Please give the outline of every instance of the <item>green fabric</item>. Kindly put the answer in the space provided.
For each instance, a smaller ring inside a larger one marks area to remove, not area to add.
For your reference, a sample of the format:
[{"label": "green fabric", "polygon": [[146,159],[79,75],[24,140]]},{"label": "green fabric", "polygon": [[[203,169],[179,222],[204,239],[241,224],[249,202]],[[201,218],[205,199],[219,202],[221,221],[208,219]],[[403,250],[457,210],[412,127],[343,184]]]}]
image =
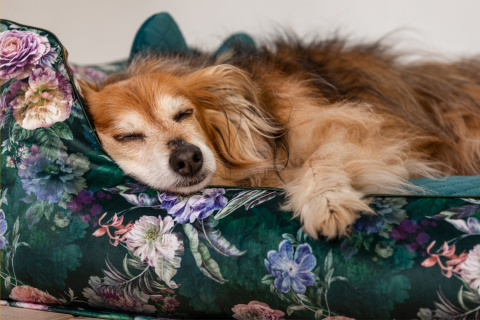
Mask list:
[{"label": "green fabric", "polygon": [[[163,54],[178,53],[185,53],[190,52],[183,36],[178,26],[172,17],[168,13],[162,12],[154,15],[145,21],[136,34],[131,50],[130,59],[137,54],[150,53],[159,53]],[[231,36],[223,42],[215,54],[217,57],[233,49],[249,51],[256,48],[254,40],[248,35],[244,33],[239,33]]]},{"label": "green fabric", "polygon": [[465,197],[480,196],[480,176],[452,176],[448,177],[435,179],[422,178],[412,179],[412,183],[426,190],[426,194],[434,195],[447,196],[460,196]]},{"label": "green fabric", "polygon": [[[85,115],[80,94],[73,83],[72,71],[100,79],[106,72],[86,68],[70,67],[66,64],[63,47],[55,36],[43,30],[17,25],[2,19],[1,36],[23,45],[9,48],[26,48],[2,57],[1,72],[12,76],[2,83],[0,248],[1,252],[1,299],[14,306],[113,319],[183,318],[222,319],[318,319],[340,316],[362,319],[445,319],[478,319],[480,271],[480,196],[463,197],[419,196],[374,196],[370,205],[377,215],[364,215],[355,223],[350,237],[333,241],[315,240],[303,234],[299,221],[279,209],[284,200],[283,191],[278,189],[211,186],[189,197],[153,190],[128,178],[100,147]],[[42,111],[46,100],[56,112],[54,117],[44,120]],[[154,240],[156,247],[142,246]]]},{"label": "green fabric", "polygon": [[244,33],[239,33],[233,35],[226,39],[223,43],[215,53],[215,56],[218,57],[227,52],[233,49],[242,50],[242,51],[255,50],[256,46],[255,41],[248,35]]},{"label": "green fabric", "polygon": [[130,57],[132,57],[139,53],[152,52],[172,53],[177,52],[187,52],[188,48],[180,30],[173,18],[167,13],[161,13],[154,15],[144,22],[137,33],[132,46]]}]

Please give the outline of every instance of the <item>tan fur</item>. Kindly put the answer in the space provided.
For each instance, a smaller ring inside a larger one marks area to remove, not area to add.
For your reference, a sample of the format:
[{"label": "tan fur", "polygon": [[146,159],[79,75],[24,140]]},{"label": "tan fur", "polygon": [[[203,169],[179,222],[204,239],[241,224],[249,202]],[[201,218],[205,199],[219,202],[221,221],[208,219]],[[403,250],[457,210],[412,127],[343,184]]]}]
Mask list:
[{"label": "tan fur", "polygon": [[[104,148],[127,173],[155,188],[180,192],[194,192],[208,183],[245,186],[285,187],[287,199],[283,207],[301,219],[305,230],[314,238],[319,233],[330,238],[346,234],[361,211],[370,212],[368,193],[399,193],[409,186],[408,179],[421,176],[462,175],[480,175],[480,61],[475,59],[449,63],[421,63],[405,65],[380,45],[348,46],[337,40],[303,44],[296,40],[282,41],[246,54],[234,51],[216,60],[206,55],[194,56],[148,57],[135,60],[124,73],[111,76],[101,85],[86,84],[82,86],[90,113]],[[202,146],[202,152],[211,155],[204,180],[193,186],[181,187],[165,159],[169,157],[168,141],[178,137]],[[141,133],[144,138],[125,143],[114,140],[115,135]],[[193,116],[180,122],[172,121],[179,109],[193,108]]]}]

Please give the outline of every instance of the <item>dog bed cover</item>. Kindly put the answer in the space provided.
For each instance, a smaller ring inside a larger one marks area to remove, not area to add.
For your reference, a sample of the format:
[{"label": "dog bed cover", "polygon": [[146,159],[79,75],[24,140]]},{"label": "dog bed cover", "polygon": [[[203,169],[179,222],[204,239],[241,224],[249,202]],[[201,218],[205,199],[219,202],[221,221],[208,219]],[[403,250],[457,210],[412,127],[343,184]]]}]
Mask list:
[{"label": "dog bed cover", "polygon": [[[282,189],[211,186],[193,195],[185,196],[152,190],[127,177],[102,149],[85,114],[83,100],[74,79],[79,75],[99,81],[110,71],[122,69],[122,63],[90,68],[67,65],[67,52],[54,35],[44,30],[2,20],[0,37],[1,53],[1,207],[0,213],[1,291],[2,304],[112,319],[188,318],[253,319],[375,319],[380,318],[413,319],[479,318],[480,305],[480,177],[452,177],[442,180],[417,179],[416,183],[430,190],[429,195],[373,195],[371,205],[377,216],[362,216],[355,224],[352,236],[334,241],[313,240],[303,233],[299,221],[291,219],[291,213],[278,210],[284,198]],[[151,17],[137,35],[132,52],[189,50],[176,25],[167,13]],[[241,46],[253,51],[256,45],[247,35],[239,34],[227,40],[217,53]]]}]

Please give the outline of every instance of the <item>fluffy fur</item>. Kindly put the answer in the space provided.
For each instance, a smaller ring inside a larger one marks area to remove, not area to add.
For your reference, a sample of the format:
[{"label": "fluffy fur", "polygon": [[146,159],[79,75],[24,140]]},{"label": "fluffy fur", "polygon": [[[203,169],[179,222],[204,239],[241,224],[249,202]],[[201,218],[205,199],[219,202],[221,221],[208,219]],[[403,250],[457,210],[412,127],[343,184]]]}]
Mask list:
[{"label": "fluffy fur", "polygon": [[[125,172],[154,188],[182,193],[195,192],[209,183],[239,186],[282,187],[286,192],[285,210],[292,210],[302,221],[305,231],[315,238],[319,233],[329,238],[345,235],[361,211],[370,212],[368,193],[397,193],[409,186],[408,179],[421,176],[458,175],[480,175],[480,60],[475,59],[446,63],[433,62],[409,64],[400,63],[398,57],[379,44],[349,46],[338,40],[326,41],[304,44],[297,40],[281,40],[254,51],[235,50],[217,59],[205,54],[190,55],[150,56],[135,59],[123,73],[110,76],[100,85],[84,83],[82,87],[90,114],[104,148]],[[201,171],[193,177],[181,177],[169,167],[168,159],[172,150],[169,141],[179,138],[200,147],[204,160]]]}]

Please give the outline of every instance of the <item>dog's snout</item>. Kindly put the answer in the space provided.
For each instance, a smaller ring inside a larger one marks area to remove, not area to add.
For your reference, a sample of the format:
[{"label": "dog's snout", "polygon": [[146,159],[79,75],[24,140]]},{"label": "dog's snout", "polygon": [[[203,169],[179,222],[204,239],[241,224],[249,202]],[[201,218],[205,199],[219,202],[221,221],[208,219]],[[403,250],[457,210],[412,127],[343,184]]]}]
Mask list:
[{"label": "dog's snout", "polygon": [[172,152],[169,159],[170,165],[173,170],[179,174],[183,176],[192,176],[196,174],[202,167],[203,161],[203,156],[201,150],[196,146],[192,144],[185,142],[175,148]]},{"label": "dog's snout", "polygon": [[180,138],[176,138],[171,140],[167,143],[167,145],[168,147],[174,149],[183,145],[189,144],[184,139]]}]

